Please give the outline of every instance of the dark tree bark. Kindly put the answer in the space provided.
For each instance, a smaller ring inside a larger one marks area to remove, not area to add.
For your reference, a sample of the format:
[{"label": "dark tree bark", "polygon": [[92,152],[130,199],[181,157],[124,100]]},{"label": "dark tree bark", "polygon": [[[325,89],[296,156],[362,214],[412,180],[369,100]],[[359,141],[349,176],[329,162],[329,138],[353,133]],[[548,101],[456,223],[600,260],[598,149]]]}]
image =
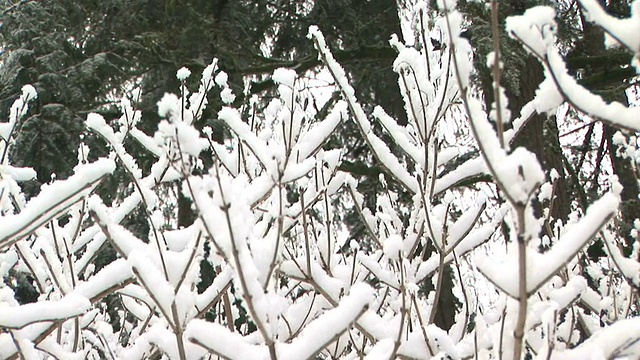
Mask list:
[{"label": "dark tree bark", "polygon": [[[626,241],[624,248],[626,254],[630,254],[635,239],[631,236],[630,231],[633,227],[634,220],[640,218],[640,202],[638,198],[640,187],[638,183],[638,178],[631,159],[624,158],[617,153],[617,147],[612,140],[613,136],[619,129],[603,123],[604,130],[603,134],[606,144],[606,149],[614,171],[623,187],[621,194],[622,204],[620,210],[620,221],[617,225],[618,232]],[[604,45],[604,34],[602,29],[586,21],[581,13],[584,36],[579,46],[585,57],[596,59],[607,56],[608,52]],[[589,87],[591,91],[598,93],[610,101],[618,101],[628,106],[628,101],[624,91],[626,87],[621,81],[608,87],[598,87],[582,84]],[[623,0],[609,1],[608,10],[612,13],[619,16],[628,16],[628,3]],[[606,74],[612,67],[616,68],[615,64],[603,64],[602,68],[584,67],[585,76],[590,77]],[[601,5],[606,6],[603,0]]]},{"label": "dark tree bark", "polygon": [[[560,145],[558,129],[555,117],[544,114],[534,114],[523,127],[511,144],[511,148],[524,147],[535,154],[546,173],[554,169],[561,175],[555,184],[554,198],[550,213],[552,219],[565,221],[570,211],[571,201],[571,190],[564,166],[562,150]],[[501,84],[504,88],[509,102],[508,107],[511,112],[511,120],[518,118],[523,107],[532,100],[539,85],[544,79],[543,67],[536,58],[526,53],[520,44],[509,38],[500,30],[500,44],[501,60],[504,64],[502,73]],[[492,38],[489,12],[485,8],[469,3],[469,16],[485,19],[476,23],[481,24],[489,24],[474,30],[471,40],[477,53],[475,62],[481,88],[485,97],[485,105],[488,110],[494,101],[493,80],[490,69],[486,67],[486,55],[493,50],[491,42]],[[507,17],[520,14],[529,6],[523,1],[499,3],[499,29],[504,29],[504,22]],[[541,214],[542,207],[547,205],[534,202],[534,209],[537,215]],[[548,230],[543,229],[543,234]]]},{"label": "dark tree bark", "polygon": [[[559,134],[555,116],[548,117],[543,114],[536,114],[532,117],[514,140],[512,148],[522,146],[535,153],[545,171],[556,170],[561,177],[555,183],[553,204],[550,211],[552,219],[566,220],[570,210],[571,200],[567,177],[563,165],[563,156],[559,138]],[[522,108],[535,97],[535,92],[540,84],[544,79],[543,69],[539,61],[532,56],[527,56],[524,66],[520,70],[520,86],[517,93],[507,88],[507,94],[513,119],[517,118]]]}]

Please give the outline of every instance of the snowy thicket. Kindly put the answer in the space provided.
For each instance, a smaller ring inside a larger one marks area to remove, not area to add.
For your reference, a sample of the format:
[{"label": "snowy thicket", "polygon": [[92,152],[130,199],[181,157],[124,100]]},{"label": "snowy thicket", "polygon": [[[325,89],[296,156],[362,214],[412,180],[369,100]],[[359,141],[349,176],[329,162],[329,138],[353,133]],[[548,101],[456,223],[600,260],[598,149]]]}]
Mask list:
[{"label": "snowy thicket", "polygon": [[[568,73],[555,44],[556,25],[552,8],[537,7],[507,21],[507,32],[543,63],[546,76],[534,99],[505,131],[509,115],[504,95],[487,112],[472,85],[473,50],[460,34],[464,21],[453,0],[439,1],[440,15],[418,6],[415,17],[436,16],[430,21],[416,21],[417,45],[405,45],[394,37],[389,44],[399,52],[394,64],[409,123],[404,127],[377,106],[370,115],[360,105],[343,69],[334,59],[319,29],[311,27],[309,37],[343,97],[323,119],[306,107],[308,95],[293,70],[279,69],[273,75],[279,94],[258,114],[252,104],[237,109],[226,77],[215,61],[202,72],[199,89],[191,94],[184,83],[192,74],[184,67],[176,73],[183,85],[178,96],[167,94],[157,105],[162,118],[153,137],[136,128],[142,114],[124,97],[119,120],[110,123],[97,113],[86,116],[86,128],[106,141],[110,156],[89,163],[86,157],[91,149],[82,144],[73,177],[44,186],[35,198],[24,199],[19,183],[34,177],[33,170],[11,166],[10,147],[30,101],[37,97],[34,88],[27,85],[0,127],[2,164],[0,170],[0,274],[7,280],[10,272],[27,273],[41,294],[37,302],[19,305],[8,283],[0,286],[0,358],[117,359],[171,358],[288,359],[337,358],[392,359],[519,359],[527,355],[537,359],[608,359],[640,356],[640,320],[636,318],[640,269],[636,246],[630,256],[622,255],[619,236],[611,223],[619,208],[621,186],[612,176],[609,189],[583,213],[576,211],[566,224],[551,218],[546,208],[537,216],[532,202],[553,199],[555,174],[546,174],[533,153],[509,144],[532,111],[552,114],[565,102],[593,117],[628,130],[640,131],[640,109],[606,102],[581,87]],[[343,149],[327,147],[327,139],[345,121],[353,121],[386,174],[380,182],[396,181],[411,201],[403,203],[389,186],[372,209],[366,208],[356,180],[339,169]],[[631,19],[610,18],[595,0],[579,0],[592,22],[605,30],[612,45],[623,46],[635,54],[631,65],[640,73],[640,0],[633,3]],[[433,324],[445,271],[450,267],[455,275],[455,290],[461,303],[453,327],[447,331]],[[165,224],[162,207],[169,201],[166,184],[177,186],[191,202],[196,218],[192,225],[179,229]],[[232,133],[223,144],[212,141],[210,128],[199,126],[209,90],[217,86],[224,106],[217,115]],[[95,193],[96,185],[120,167],[134,183],[132,192],[107,205]],[[368,236],[363,244],[351,239],[338,222],[339,203],[357,209]],[[480,174],[488,174],[504,202],[488,201],[480,190],[456,188],[457,183]],[[124,143],[130,137],[156,158],[150,172],[143,173]],[[141,239],[122,224],[139,207],[146,214],[150,232]],[[587,261],[583,252],[595,237],[604,242],[608,257],[597,263]],[[118,259],[97,269],[94,259],[107,242],[118,252]],[[199,292],[201,260],[209,262],[216,272],[213,283]],[[462,154],[478,149],[481,154],[440,177],[441,170]],[[116,295],[123,305],[116,327],[104,301],[108,295]],[[472,146],[455,140],[449,132],[452,126],[463,127],[474,140]],[[499,55],[491,54],[489,66],[500,66]],[[436,50],[429,38],[437,33],[441,44]],[[432,283],[434,291],[425,291],[424,282]],[[543,226],[549,226],[549,235],[541,236]],[[496,94],[504,94],[496,80]]]}]

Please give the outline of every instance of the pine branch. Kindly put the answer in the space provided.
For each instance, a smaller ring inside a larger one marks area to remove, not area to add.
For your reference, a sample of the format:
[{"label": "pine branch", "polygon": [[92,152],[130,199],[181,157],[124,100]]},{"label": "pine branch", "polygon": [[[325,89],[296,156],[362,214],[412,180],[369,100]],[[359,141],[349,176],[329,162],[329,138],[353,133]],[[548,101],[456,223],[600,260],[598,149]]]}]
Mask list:
[{"label": "pine branch", "polygon": [[[253,74],[268,74],[279,68],[290,68],[295,70],[298,74],[302,74],[322,64],[319,59],[315,50],[313,54],[297,60],[288,60],[266,59],[267,63],[252,67],[234,69],[226,67],[225,71],[231,73],[244,75]],[[358,48],[345,50],[337,50],[333,51],[335,59],[343,65],[354,62],[364,62],[385,59],[392,60],[396,58],[397,52],[390,47],[370,46],[363,46]],[[253,81],[251,85],[250,94],[256,94],[268,90],[275,86],[273,81],[270,77],[262,81]]]}]

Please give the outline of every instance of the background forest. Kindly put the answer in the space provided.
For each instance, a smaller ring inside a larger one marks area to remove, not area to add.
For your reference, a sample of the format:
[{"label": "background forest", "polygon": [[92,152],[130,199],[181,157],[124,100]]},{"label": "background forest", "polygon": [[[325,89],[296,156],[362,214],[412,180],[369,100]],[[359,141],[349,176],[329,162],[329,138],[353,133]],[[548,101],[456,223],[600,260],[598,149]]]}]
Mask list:
[{"label": "background forest", "polygon": [[3,60],[0,69],[0,239],[0,359],[189,359],[212,358],[247,359],[521,359],[619,359],[640,357],[639,285],[640,279],[638,154],[640,46],[640,0],[523,1],[401,0],[231,1],[18,0],[4,2],[0,27]]}]

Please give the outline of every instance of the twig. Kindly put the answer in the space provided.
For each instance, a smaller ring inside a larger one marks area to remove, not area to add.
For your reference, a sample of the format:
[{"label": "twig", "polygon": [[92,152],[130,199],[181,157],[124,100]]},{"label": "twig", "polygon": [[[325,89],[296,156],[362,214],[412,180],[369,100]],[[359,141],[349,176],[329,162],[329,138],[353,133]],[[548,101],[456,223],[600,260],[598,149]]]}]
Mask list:
[{"label": "twig", "polygon": [[501,69],[500,68],[500,45],[498,13],[498,4],[496,0],[491,0],[491,19],[493,43],[493,49],[494,57],[492,67],[494,86],[493,85],[496,117],[495,119],[497,127],[497,133],[501,148],[505,148],[504,135],[504,120],[502,117],[502,110],[500,86]]}]

